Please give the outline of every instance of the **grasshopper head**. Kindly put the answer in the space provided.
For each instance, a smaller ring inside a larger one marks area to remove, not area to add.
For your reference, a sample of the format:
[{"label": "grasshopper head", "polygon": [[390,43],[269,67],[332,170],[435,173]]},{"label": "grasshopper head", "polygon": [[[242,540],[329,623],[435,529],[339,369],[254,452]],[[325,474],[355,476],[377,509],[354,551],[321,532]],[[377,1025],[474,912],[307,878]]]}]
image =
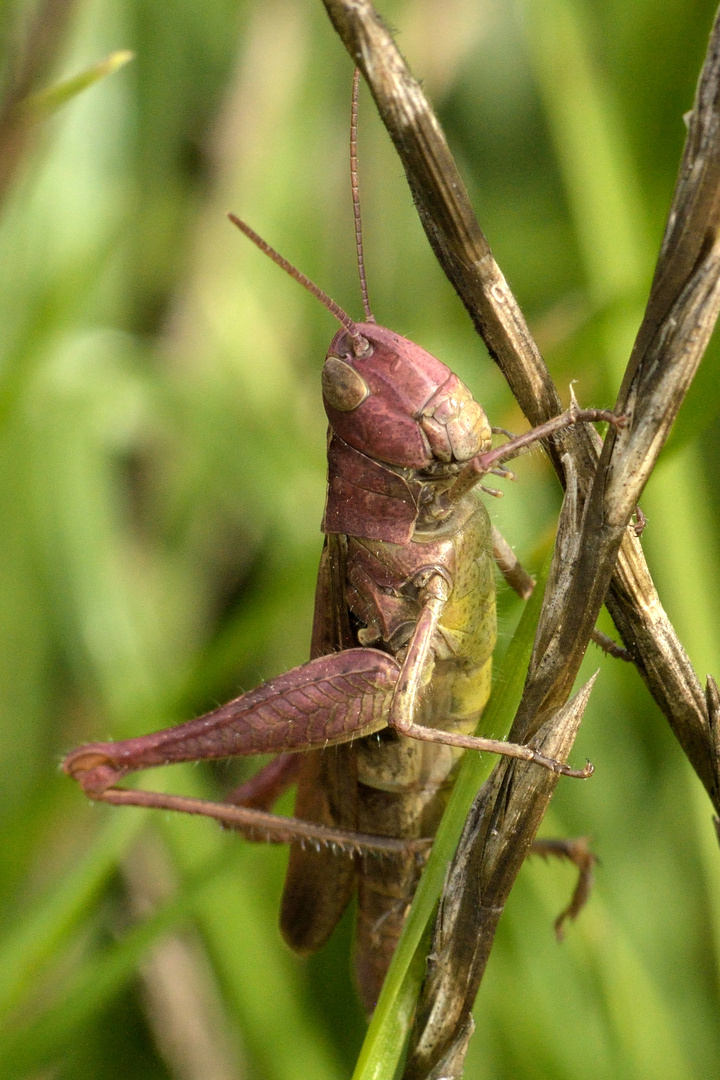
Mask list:
[{"label": "grasshopper head", "polygon": [[411,341],[369,321],[355,327],[368,346],[363,351],[344,329],[334,337],[326,358],[322,378],[324,403],[332,431],[328,454],[329,469],[328,494],[322,530],[395,543],[408,543],[418,522],[432,524],[437,497],[465,463],[491,447],[491,432],[486,416],[463,383],[445,365]]},{"label": "grasshopper head", "polygon": [[490,448],[491,431],[486,416],[463,383],[443,363],[409,340],[373,323],[360,323],[357,328],[369,345],[367,352],[359,357],[353,350],[353,343],[346,331],[340,331],[333,339],[325,361],[322,378],[325,409],[334,433],[347,444],[368,457],[395,467],[436,473],[452,469]]}]

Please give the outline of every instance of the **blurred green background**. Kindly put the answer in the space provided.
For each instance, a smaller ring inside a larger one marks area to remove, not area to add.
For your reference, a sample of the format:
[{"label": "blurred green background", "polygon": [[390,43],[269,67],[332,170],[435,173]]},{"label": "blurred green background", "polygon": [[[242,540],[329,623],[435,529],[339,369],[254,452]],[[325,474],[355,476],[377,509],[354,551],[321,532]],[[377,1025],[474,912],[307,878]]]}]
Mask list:
[{"label": "blurred green background", "polygon": [[[57,767],[62,755],[82,741],[128,736],[188,718],[307,658],[324,493],[324,423],[319,390],[320,364],[335,326],[330,316],[226,223],[232,208],[355,315],[361,311],[354,259],[347,148],[351,65],[317,0],[76,0],[56,61],[37,86],[76,74],[116,49],[133,49],[135,62],[73,99],[40,129],[0,209],[0,829],[0,1080],[11,1077],[327,1080],[349,1076],[365,1029],[349,979],[350,919],[321,954],[301,962],[288,953],[275,926],[286,850],[247,843],[203,821],[91,805]],[[582,404],[611,407],[647,292],[713,14],[711,0],[386,0],[379,6],[440,114],[484,229],[565,396],[572,380]],[[596,763],[593,781],[561,783],[543,832],[590,836],[601,860],[592,902],[558,947],[551,926],[573,885],[570,870],[532,861],[523,869],[507,909],[478,1002],[467,1077],[668,1080],[715,1075],[720,1054],[720,859],[707,800],[637,674],[592,648],[581,676],[602,670],[573,756]],[[364,91],[360,119],[361,182],[371,300],[378,320],[430,349],[460,373],[496,424],[520,430],[524,420],[430,254],[391,146]],[[642,540],[662,597],[701,677],[720,674],[718,349],[713,344],[642,503],[650,522]],[[519,481],[491,511],[529,569],[540,565],[557,515],[561,493],[538,452],[518,464]],[[154,786],[217,796],[255,763],[154,772]],[[0,13],[4,79],[32,4],[6,0]],[[517,620],[520,605],[500,586],[501,649]]]}]

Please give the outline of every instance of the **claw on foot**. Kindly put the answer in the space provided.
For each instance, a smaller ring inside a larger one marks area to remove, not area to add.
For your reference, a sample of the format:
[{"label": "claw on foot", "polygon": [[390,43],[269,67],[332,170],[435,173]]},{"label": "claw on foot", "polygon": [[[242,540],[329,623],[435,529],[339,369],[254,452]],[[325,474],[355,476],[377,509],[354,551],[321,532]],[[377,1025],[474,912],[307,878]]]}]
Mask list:
[{"label": "claw on foot", "polygon": [[536,752],[531,759],[535,763],[550,770],[555,773],[561,775],[579,779],[586,779],[593,775],[595,770],[593,764],[587,759],[584,769],[574,769],[566,764],[555,759],[546,757]]}]

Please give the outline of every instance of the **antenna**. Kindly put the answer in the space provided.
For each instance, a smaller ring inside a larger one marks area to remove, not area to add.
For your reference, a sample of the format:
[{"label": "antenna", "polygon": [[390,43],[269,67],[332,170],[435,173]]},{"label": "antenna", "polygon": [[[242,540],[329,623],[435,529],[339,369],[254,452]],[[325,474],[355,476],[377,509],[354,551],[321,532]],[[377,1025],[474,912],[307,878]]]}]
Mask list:
[{"label": "antenna", "polygon": [[358,106],[360,73],[359,68],[355,66],[353,78],[350,135],[350,166],[352,199],[355,229],[357,260],[363,306],[366,319],[370,323],[376,321],[370,307],[368,295],[367,281],[365,272],[361,212],[359,194],[357,149]]},{"label": "antenna", "polygon": [[356,357],[366,356],[371,347],[368,341],[360,333],[356,324],[337,303],[333,300],[318,286],[273,248],[246,223],[230,212],[227,218],[262,251],[287,273],[320,301],[346,329],[353,342],[353,352]]}]

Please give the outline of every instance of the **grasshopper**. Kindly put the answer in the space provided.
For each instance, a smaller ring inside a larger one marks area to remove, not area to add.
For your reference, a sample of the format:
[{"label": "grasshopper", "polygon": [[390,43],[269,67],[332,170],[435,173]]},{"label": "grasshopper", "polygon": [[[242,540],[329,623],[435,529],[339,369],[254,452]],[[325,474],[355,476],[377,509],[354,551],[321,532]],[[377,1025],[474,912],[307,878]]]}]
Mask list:
[{"label": "grasshopper", "polygon": [[[526,446],[578,421],[617,421],[611,412],[574,409],[495,448],[485,412],[450,368],[411,341],[376,323],[369,306],[362,247],[356,152],[358,78],[355,74],[351,127],[351,174],[364,321],[356,322],[240,219],[229,217],[244,234],[323,303],[342,325],[329,346],[322,373],[323,399],[329,423],[327,500],[322,526],[325,537],[317,583],[310,660],[201,717],[162,731],[118,742],[90,743],[69,754],[63,766],[90,798],[114,804],[157,807],[208,816],[252,839],[292,844],[281,913],[281,928],[288,945],[302,954],[318,949],[327,939],[358,888],[356,977],[366,1011],[372,1011],[404,920],[423,858],[443,811],[463,751],[488,751],[528,761],[572,777],[590,776],[592,765],[577,771],[528,747],[474,735],[489,694],[496,625],[492,528],[478,489],[488,473],[504,473],[503,464]],[[263,753],[277,754],[270,764],[221,803],[116,786],[128,773],[158,765]],[[278,795],[297,781],[296,817],[280,817],[269,812]]]}]

